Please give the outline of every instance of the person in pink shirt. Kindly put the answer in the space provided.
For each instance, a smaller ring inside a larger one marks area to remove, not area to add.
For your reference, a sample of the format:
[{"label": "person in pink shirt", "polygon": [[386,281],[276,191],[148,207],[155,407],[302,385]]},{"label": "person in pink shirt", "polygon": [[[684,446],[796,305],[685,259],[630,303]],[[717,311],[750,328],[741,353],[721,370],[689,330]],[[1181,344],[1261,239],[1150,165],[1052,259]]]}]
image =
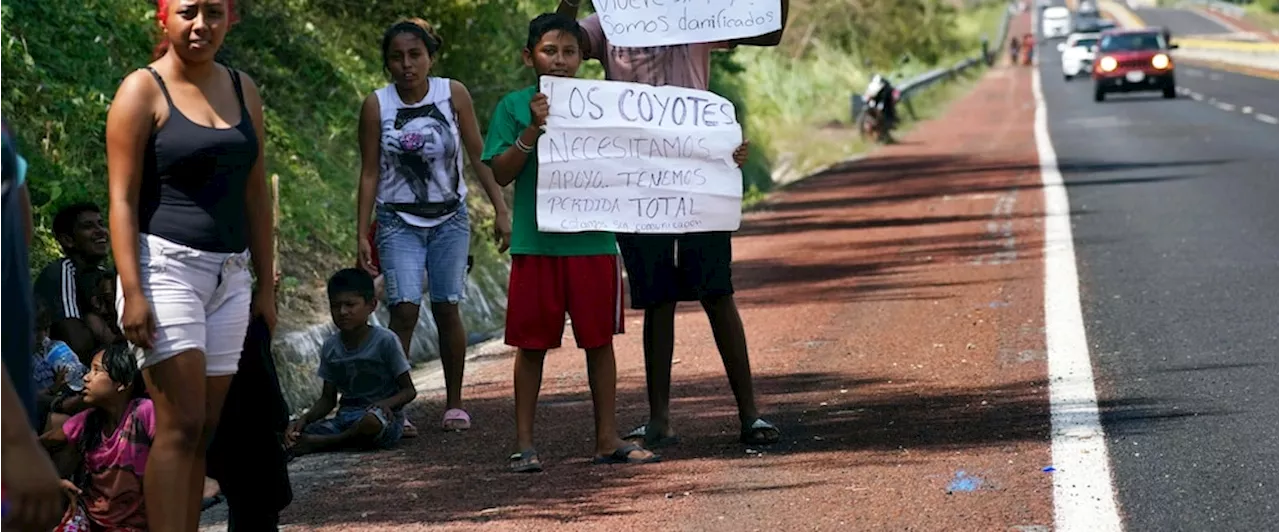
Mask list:
[{"label": "person in pink shirt", "polygon": [[[781,440],[781,430],[761,417],[756,405],[745,334],[735,299],[731,276],[731,232],[709,232],[678,234],[617,234],[617,239],[629,279],[632,308],[645,310],[643,337],[650,419],[626,436],[652,449],[679,442],[669,420],[669,406],[676,306],[679,301],[699,301],[707,315],[737,403],[741,425],[740,441],[749,445],[773,444]],[[780,43],[786,23],[790,0],[781,0],[782,29],[766,34],[737,40],[648,47],[620,47],[609,43],[597,14],[578,21],[589,39],[583,57],[601,61],[608,80],[708,90],[711,51],[743,45],[775,46]],[[581,0],[561,0],[556,13],[576,19]]]},{"label": "person in pink shirt", "polygon": [[121,532],[144,531],[148,529],[142,485],[152,442],[156,431],[155,414],[152,400],[141,397],[143,388],[136,360],[126,343],[116,343],[94,355],[89,372],[85,375],[84,401],[90,408],[71,417],[61,426],[42,436],[42,442],[55,458],[62,476],[71,479],[63,484],[78,500],[68,511],[68,518],[78,512],[87,516],[94,530],[104,529]]}]

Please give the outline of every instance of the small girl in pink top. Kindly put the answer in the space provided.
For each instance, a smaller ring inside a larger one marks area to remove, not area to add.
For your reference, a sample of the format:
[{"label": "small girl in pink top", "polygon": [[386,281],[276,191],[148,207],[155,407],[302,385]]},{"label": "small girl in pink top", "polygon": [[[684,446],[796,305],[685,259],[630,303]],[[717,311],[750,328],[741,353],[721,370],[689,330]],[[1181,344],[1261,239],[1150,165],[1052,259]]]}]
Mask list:
[{"label": "small girl in pink top", "polygon": [[69,508],[66,523],[77,513],[82,512],[89,518],[91,529],[131,532],[148,530],[141,482],[156,429],[152,400],[140,397],[143,389],[134,357],[126,343],[112,345],[94,355],[88,374],[84,378],[84,401],[90,408],[68,419],[63,426],[48,433],[42,439],[55,458],[62,475],[73,479],[65,484],[78,501]]}]

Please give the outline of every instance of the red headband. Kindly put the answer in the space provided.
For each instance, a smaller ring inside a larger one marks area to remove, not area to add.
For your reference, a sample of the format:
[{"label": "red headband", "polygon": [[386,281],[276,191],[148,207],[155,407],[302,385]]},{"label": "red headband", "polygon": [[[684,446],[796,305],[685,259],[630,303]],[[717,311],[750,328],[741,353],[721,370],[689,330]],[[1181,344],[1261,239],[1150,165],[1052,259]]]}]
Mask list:
[{"label": "red headband", "polygon": [[[168,14],[167,6],[168,0],[156,0],[157,5],[156,16],[158,21],[162,24],[166,23]],[[226,5],[228,13],[228,20],[230,24],[236,24],[239,20],[235,10],[235,5],[234,0],[226,0]]]}]

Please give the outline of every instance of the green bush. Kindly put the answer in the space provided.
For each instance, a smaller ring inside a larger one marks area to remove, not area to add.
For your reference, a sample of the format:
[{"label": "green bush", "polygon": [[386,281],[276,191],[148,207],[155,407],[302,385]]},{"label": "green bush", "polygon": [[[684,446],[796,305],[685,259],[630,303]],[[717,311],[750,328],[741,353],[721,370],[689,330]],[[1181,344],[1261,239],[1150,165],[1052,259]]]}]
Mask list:
[{"label": "green bush", "polygon": [[[359,162],[355,126],[362,98],[386,82],[378,48],[383,29],[397,18],[416,15],[433,23],[446,42],[433,73],[462,80],[471,90],[483,126],[501,95],[535,81],[519,58],[530,16],[555,8],[555,0],[240,0],[240,23],[228,34],[222,60],[254,77],[266,102],[267,174],[280,176],[280,246],[285,308],[316,311],[326,274],[353,261],[356,182]],[[849,94],[865,85],[869,68],[886,68],[904,52],[918,59],[909,68],[922,70],[933,63],[971,52],[977,46],[967,21],[973,18],[938,0],[846,3],[833,1],[795,0],[785,43],[777,49],[751,48],[714,56],[711,89],[734,101],[754,150],[743,175],[749,199],[771,189],[778,173],[803,173],[853,153],[862,146],[839,135],[812,134],[818,126],[847,119]],[[157,31],[152,4],[143,0],[45,0],[0,3],[4,73],[2,108],[31,164],[30,181],[39,239],[33,251],[33,265],[42,265],[58,253],[48,230],[54,210],[71,202],[90,200],[106,206],[105,123],[107,108],[122,77],[149,62]],[[480,260],[501,260],[488,241],[491,214],[483,193],[471,194],[476,252]],[[582,77],[600,78],[600,66],[588,62]]]},{"label": "green bush", "polygon": [[[342,0],[244,0],[237,5],[241,20],[228,35],[221,60],[251,75],[260,86],[265,103],[268,173],[280,176],[281,264],[287,287],[317,286],[329,271],[351,262],[354,248],[355,188],[359,158],[354,127],[362,100],[373,89],[386,83],[378,47],[383,29],[396,19],[411,14],[431,21],[446,42],[433,73],[462,80],[469,87],[482,125],[503,93],[534,81],[518,58],[534,3],[525,1],[483,0],[442,2]],[[48,231],[55,209],[74,201],[89,200],[106,206],[106,178],[104,127],[107,109],[121,78],[149,62],[157,31],[150,3],[138,0],[53,0],[38,2],[5,2],[2,7],[4,82],[3,113],[15,129],[31,166],[30,181],[39,239],[33,250],[33,264],[39,266],[59,253]],[[476,194],[477,241],[482,246],[490,223],[484,194]]]}]

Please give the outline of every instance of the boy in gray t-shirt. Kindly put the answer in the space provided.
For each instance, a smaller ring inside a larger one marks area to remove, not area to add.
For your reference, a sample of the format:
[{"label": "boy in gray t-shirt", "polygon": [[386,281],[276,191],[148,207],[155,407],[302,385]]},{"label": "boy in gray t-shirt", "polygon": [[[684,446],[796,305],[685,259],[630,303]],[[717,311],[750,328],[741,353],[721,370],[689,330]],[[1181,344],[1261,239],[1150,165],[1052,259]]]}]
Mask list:
[{"label": "boy in gray t-shirt", "polygon": [[[286,445],[293,456],[338,449],[389,448],[401,439],[404,421],[402,408],[416,397],[407,362],[397,336],[389,330],[369,324],[369,317],[376,307],[373,278],[362,269],[343,269],[329,279],[328,293],[333,320],[339,331],[325,342],[321,349],[318,375],[325,382],[322,394],[301,418],[291,423],[286,433]],[[324,419],[336,406],[339,410],[333,418]]]}]

